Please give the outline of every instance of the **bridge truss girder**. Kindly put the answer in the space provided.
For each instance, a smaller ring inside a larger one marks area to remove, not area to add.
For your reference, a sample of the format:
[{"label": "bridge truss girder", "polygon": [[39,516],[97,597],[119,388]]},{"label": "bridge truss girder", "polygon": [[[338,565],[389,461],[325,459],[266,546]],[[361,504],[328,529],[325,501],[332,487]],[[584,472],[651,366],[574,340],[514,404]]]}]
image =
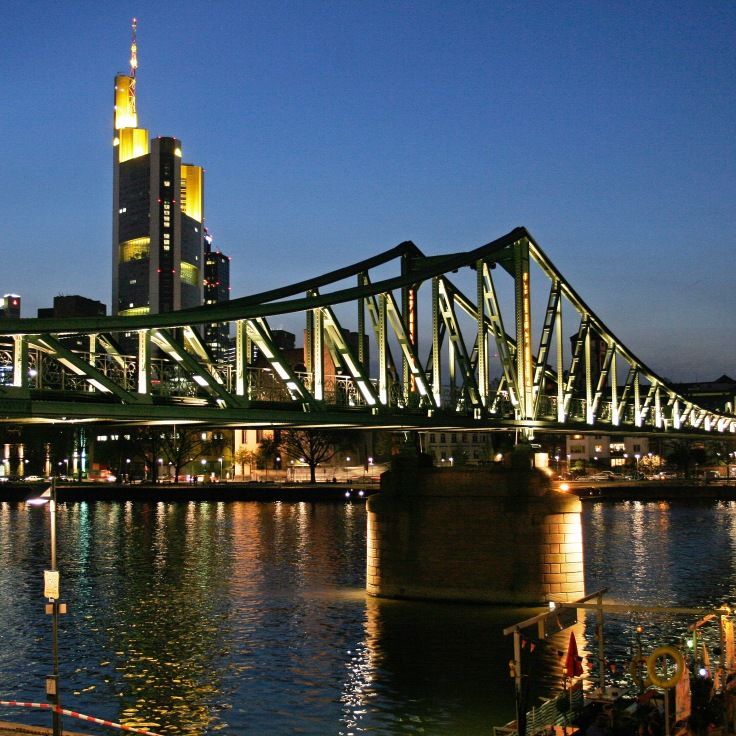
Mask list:
[{"label": "bridge truss girder", "polygon": [[[195,422],[203,424],[241,426],[339,426],[417,428],[517,429],[530,436],[536,431],[616,433],[736,433],[736,417],[699,408],[635,357],[580,298],[524,228],[518,228],[500,239],[465,253],[426,257],[410,242],[353,265],[286,287],[216,305],[162,315],[61,320],[0,320],[0,418],[6,421]],[[233,363],[214,363],[200,335],[200,324],[229,321],[235,344]],[[305,342],[302,361],[278,346],[269,319],[303,319]],[[114,335],[138,335],[138,351],[134,356],[121,353]],[[547,302],[538,329],[535,325],[534,299],[539,280]],[[576,326],[568,354],[563,328],[570,315]],[[511,294],[504,302],[497,282],[511,279]],[[464,295],[461,282],[469,273],[475,300]]]}]

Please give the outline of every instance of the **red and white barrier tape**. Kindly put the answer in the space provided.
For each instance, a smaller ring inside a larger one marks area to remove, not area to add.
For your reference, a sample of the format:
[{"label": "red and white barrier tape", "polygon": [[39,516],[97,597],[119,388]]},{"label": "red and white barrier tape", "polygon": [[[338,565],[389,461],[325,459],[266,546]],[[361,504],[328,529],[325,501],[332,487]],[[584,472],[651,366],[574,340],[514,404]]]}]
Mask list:
[{"label": "red and white barrier tape", "polygon": [[120,724],[105,720],[99,719],[61,708],[48,703],[37,703],[14,701],[4,701],[0,700],[0,705],[22,707],[46,709],[79,719],[143,735],[144,736],[160,736],[160,735],[150,731]]}]

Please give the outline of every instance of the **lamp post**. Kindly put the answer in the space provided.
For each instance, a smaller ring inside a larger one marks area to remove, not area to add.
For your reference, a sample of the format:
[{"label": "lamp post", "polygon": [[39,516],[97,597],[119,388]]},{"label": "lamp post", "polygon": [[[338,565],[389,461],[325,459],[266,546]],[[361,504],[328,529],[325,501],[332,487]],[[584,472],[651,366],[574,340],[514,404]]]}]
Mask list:
[{"label": "lamp post", "polygon": [[58,617],[60,613],[66,613],[66,604],[59,604],[59,574],[56,563],[56,480],[52,477],[50,486],[41,495],[27,500],[29,504],[38,505],[49,503],[50,519],[50,570],[44,571],[44,596],[50,601],[46,606],[46,613],[52,614],[52,644],[53,674],[46,677],[46,692],[48,701],[55,707],[52,713],[52,728],[53,736],[62,736],[60,713],[60,701],[58,687],[59,674],[58,659]]}]

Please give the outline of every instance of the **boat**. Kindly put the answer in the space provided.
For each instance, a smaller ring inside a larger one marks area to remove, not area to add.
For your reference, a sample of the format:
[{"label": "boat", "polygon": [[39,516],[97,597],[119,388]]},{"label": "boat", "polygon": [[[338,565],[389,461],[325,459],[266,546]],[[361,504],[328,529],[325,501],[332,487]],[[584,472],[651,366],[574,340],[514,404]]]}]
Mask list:
[{"label": "boat", "polygon": [[[718,736],[736,732],[736,649],[734,645],[734,618],[732,609],[726,605],[716,608],[694,608],[603,602],[608,589],[601,589],[574,602],[549,602],[549,610],[504,629],[504,635],[513,637],[513,657],[508,663],[514,683],[516,720],[494,728],[494,736],[669,736]],[[569,631],[567,653],[559,651],[561,688],[530,708],[529,695],[533,669],[529,663],[533,651],[544,648]],[[634,627],[628,661],[619,663],[606,650],[606,618],[626,616]],[[578,652],[574,628],[580,628],[579,615],[588,611],[595,613],[596,650],[582,654]],[[657,622],[650,628],[661,640],[654,642],[637,621]]]}]

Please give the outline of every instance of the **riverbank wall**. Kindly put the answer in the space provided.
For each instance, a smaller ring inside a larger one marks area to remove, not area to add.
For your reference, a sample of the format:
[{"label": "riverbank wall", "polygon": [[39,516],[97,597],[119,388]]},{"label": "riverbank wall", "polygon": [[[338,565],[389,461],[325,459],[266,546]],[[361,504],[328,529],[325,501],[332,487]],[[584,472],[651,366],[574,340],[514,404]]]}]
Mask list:
[{"label": "riverbank wall", "polygon": [[[107,501],[123,502],[256,501],[305,502],[325,502],[342,503],[362,500],[379,489],[373,484],[360,486],[336,483],[298,484],[264,483],[240,483],[234,482],[199,484],[98,484],[85,482],[72,484],[58,484],[56,490],[58,503],[65,503]],[[42,493],[50,484],[6,483],[0,485],[0,502],[23,502],[35,492]]]},{"label": "riverbank wall", "polygon": [[589,485],[571,484],[570,492],[583,501],[640,501],[644,502],[675,501],[711,501],[715,500],[726,501],[736,500],[736,484],[723,482],[699,483],[683,480],[673,481],[644,481],[632,483],[601,483]]}]

